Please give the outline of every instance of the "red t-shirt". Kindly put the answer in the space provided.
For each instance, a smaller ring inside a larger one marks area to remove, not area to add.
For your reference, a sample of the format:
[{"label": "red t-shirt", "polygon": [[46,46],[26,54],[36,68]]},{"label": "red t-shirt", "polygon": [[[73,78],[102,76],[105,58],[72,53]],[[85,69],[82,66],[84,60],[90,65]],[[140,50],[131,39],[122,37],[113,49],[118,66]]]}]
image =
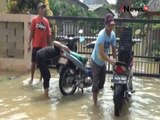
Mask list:
[{"label": "red t-shirt", "polygon": [[41,17],[37,16],[33,18],[31,25],[30,30],[33,31],[33,34],[32,47],[46,47],[47,45],[47,40],[49,35],[51,35],[51,32],[49,22],[44,16],[43,18]]}]

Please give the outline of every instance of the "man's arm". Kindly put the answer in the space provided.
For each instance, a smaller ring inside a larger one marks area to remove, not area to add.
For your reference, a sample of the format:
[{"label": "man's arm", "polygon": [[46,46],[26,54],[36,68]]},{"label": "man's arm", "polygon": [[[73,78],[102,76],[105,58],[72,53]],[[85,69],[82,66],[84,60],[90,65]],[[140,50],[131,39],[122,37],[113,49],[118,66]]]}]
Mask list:
[{"label": "man's arm", "polygon": [[104,51],[104,45],[103,44],[99,44],[99,47],[100,55],[102,58],[103,59],[106,61],[107,61],[113,65],[116,63],[111,59],[109,57]]},{"label": "man's arm", "polygon": [[35,32],[31,31],[29,37],[28,48],[28,52],[30,52],[31,48],[31,44],[34,33]]},{"label": "man's arm", "polygon": [[57,41],[54,41],[53,44],[58,47],[64,49],[68,51],[70,51],[70,49],[68,47]]},{"label": "man's arm", "polygon": [[35,25],[35,19],[33,19],[31,23],[30,30],[29,38],[28,47],[28,52],[30,52],[31,48],[31,43],[34,35]]}]

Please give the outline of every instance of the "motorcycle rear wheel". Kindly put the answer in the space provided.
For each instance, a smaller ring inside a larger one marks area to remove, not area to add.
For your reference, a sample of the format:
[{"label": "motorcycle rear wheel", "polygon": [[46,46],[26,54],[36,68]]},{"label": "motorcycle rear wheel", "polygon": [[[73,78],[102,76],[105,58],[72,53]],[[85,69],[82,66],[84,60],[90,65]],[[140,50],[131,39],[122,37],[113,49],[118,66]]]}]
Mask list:
[{"label": "motorcycle rear wheel", "polygon": [[59,83],[59,87],[62,94],[62,95],[66,96],[64,95],[71,95],[75,93],[73,92],[75,92],[77,87],[75,83],[76,73],[75,75],[75,70],[71,68],[67,67],[63,69],[60,76]]},{"label": "motorcycle rear wheel", "polygon": [[122,109],[123,100],[122,95],[123,91],[121,90],[123,90],[123,86],[121,85],[115,85],[114,96],[114,106],[115,116],[119,116],[120,115],[121,107]]}]

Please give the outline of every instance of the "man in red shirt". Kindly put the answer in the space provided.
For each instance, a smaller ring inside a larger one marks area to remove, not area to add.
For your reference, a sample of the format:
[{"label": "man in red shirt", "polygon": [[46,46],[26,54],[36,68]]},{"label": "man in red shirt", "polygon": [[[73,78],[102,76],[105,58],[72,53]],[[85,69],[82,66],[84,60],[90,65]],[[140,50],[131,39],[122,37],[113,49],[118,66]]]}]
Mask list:
[{"label": "man in red shirt", "polygon": [[44,17],[46,9],[46,5],[42,3],[39,3],[37,7],[38,14],[37,16],[33,18],[30,29],[29,43],[28,46],[28,52],[30,52],[31,48],[31,41],[32,43],[32,58],[31,62],[32,60],[31,71],[31,77],[30,84],[32,84],[35,70],[36,64],[36,54],[38,50],[42,48],[47,46],[47,45],[51,44],[51,33],[50,28],[49,21]]}]

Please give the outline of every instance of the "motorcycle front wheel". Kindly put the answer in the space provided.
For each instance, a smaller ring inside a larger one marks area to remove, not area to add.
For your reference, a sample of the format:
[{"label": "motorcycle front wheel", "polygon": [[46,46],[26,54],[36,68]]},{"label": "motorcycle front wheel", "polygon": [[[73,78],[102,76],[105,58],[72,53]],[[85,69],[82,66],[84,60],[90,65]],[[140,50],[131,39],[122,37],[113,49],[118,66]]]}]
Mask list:
[{"label": "motorcycle front wheel", "polygon": [[63,69],[60,76],[59,83],[59,87],[62,94],[62,95],[66,96],[64,95],[71,95],[75,93],[73,92],[75,92],[77,87],[76,84],[75,80],[76,78],[76,74],[74,73],[76,73],[74,69],[67,67]]}]

